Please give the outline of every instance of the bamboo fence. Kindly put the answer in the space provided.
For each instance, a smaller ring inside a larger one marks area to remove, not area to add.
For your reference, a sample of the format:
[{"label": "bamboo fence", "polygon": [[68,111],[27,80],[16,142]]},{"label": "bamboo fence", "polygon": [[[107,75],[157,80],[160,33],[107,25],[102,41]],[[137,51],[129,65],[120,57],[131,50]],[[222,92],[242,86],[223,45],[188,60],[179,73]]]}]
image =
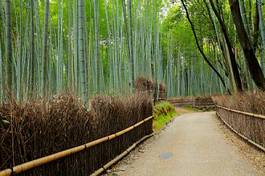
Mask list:
[{"label": "bamboo fence", "polygon": [[204,109],[202,110],[209,109],[213,109],[215,108],[215,104],[212,99],[211,97],[185,97],[181,98],[170,98],[166,100],[168,101],[174,105],[174,106],[178,107],[187,106],[191,106],[198,109]]},{"label": "bamboo fence", "polygon": [[153,119],[153,115],[125,129],[114,134],[109,135],[88,143],[69,149],[53,154],[37,159],[18,165],[11,168],[0,171],[0,176],[9,176],[19,174],[30,170],[47,164],[60,159],[65,158],[71,155],[81,152],[104,142],[110,141],[120,136],[129,132],[147,122]]},{"label": "bamboo fence", "polygon": [[248,116],[257,118],[264,119],[265,121],[265,116],[263,115],[251,113],[242,111],[236,110],[221,106],[217,105],[216,106],[216,107],[226,110],[232,112]]},{"label": "bamboo fence", "polygon": [[[259,149],[265,152],[265,116],[263,115],[246,112],[232,109],[222,106],[216,105],[217,109],[217,116],[223,121],[225,125],[242,138]],[[233,112],[231,113],[228,112]]]}]

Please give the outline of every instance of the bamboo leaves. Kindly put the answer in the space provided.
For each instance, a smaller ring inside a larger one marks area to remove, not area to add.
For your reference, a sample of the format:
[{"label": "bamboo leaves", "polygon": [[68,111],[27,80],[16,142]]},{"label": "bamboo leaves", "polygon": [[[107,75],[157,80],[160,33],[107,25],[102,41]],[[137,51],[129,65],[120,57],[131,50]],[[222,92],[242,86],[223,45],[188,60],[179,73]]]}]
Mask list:
[{"label": "bamboo leaves", "polygon": [[[22,0],[13,1],[5,0],[0,3],[0,57],[1,67],[0,80],[1,88],[8,84],[18,99],[23,100],[33,97],[44,96],[48,97],[66,90],[70,90],[80,96],[85,103],[90,97],[100,93],[113,94],[122,94],[134,91],[134,84],[137,77],[142,76],[147,77],[158,83],[167,82],[168,96],[205,94],[209,92],[221,92],[220,82],[199,55],[187,20],[180,5],[154,0],[149,1],[145,0],[50,0],[39,1],[31,0],[26,1]],[[216,29],[206,34],[209,24],[196,26],[204,20],[201,16],[199,20],[192,19],[196,24],[195,29],[198,35],[198,42],[214,67],[216,72],[220,73],[219,77],[224,77],[224,83],[230,85],[229,80],[224,76],[228,69],[226,62],[222,60],[216,39],[211,35],[218,35],[219,44],[225,42],[220,32],[220,28],[216,23],[216,19],[212,16]],[[201,5],[192,1],[188,10],[193,9],[192,18],[198,14],[196,7]],[[5,94],[1,89],[0,96],[2,100]],[[207,87],[208,81],[212,82],[211,88]],[[159,84],[156,84],[156,92],[159,88]],[[262,13],[262,7],[259,12]]]}]

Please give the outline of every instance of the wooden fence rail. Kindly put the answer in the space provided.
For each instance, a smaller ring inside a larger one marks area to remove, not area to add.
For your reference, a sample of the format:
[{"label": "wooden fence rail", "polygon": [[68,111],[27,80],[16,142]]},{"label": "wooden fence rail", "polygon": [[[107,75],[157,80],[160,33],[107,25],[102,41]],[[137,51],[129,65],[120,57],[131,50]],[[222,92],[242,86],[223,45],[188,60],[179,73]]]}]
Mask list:
[{"label": "wooden fence rail", "polygon": [[12,168],[6,169],[2,171],[0,171],[0,176],[9,176],[19,174],[35,168],[41,166],[45,165],[54,161],[61,159],[88,149],[104,142],[112,140],[122,135],[131,131],[137,127],[138,127],[148,121],[152,120],[154,116],[151,116],[139,122],[134,125],[127,128],[114,134],[110,135],[82,145],[69,149],[44,157],[34,160],[15,166]]},{"label": "wooden fence rail", "polygon": [[185,98],[170,98],[166,101],[168,101],[174,105],[178,107],[187,106],[191,106],[195,108],[202,109],[211,109],[215,108],[215,104],[212,99],[211,97],[187,97]]},{"label": "wooden fence rail", "polygon": [[[242,138],[259,149],[265,152],[265,142],[264,144],[265,138],[265,116],[263,115],[246,112],[232,109],[222,106],[216,105],[217,109],[217,115],[224,123],[225,125]],[[220,112],[218,112],[219,108],[220,109],[237,114],[238,114],[242,116],[250,118],[254,118],[252,121],[242,120],[239,119],[239,117],[235,117],[231,114],[232,118],[227,116],[229,115],[222,116]],[[254,120],[258,120],[258,122],[253,122]],[[255,126],[255,125],[259,125],[257,124],[261,124],[261,126]],[[253,125],[250,125],[251,121]],[[251,129],[248,129],[249,125]],[[241,124],[239,125],[234,125],[236,124]]]},{"label": "wooden fence rail", "polygon": [[245,115],[252,117],[263,119],[265,120],[265,116],[263,115],[257,114],[246,112],[241,111],[232,109],[225,107],[217,105],[215,106],[218,108],[219,108],[232,112],[240,114]]}]

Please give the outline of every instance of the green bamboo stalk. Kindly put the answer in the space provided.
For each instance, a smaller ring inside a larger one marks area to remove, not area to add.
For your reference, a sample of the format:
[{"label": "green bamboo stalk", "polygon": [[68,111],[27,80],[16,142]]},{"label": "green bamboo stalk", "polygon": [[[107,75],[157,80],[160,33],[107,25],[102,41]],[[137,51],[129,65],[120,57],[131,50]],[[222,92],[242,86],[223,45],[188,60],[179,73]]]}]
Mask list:
[{"label": "green bamboo stalk", "polygon": [[61,1],[62,0],[58,0],[58,33],[57,35],[58,39],[57,43],[58,42],[57,52],[58,57],[57,62],[57,71],[56,76],[57,74],[56,83],[57,87],[56,88],[56,92],[61,91],[63,86],[63,66],[64,68],[63,54],[64,50],[63,49],[63,5]]},{"label": "green bamboo stalk", "polygon": [[101,73],[100,75],[100,51],[99,46],[100,48],[99,43],[99,31],[98,14],[98,5],[97,0],[93,0],[94,12],[94,19],[93,17],[94,21],[94,31],[95,37],[94,35],[95,41],[95,47],[94,54],[94,58],[96,61],[96,69],[97,75],[96,80],[97,78],[96,83],[97,83],[96,87],[96,91],[99,92],[101,91],[101,87],[100,82],[101,78],[100,77]]},{"label": "green bamboo stalk", "polygon": [[34,22],[34,0],[31,0],[31,76],[30,93],[32,97],[33,95],[34,94],[36,90],[35,89],[36,86],[35,81],[36,80],[35,77],[36,77],[35,66],[36,65],[35,62],[35,32],[34,27],[35,29]]},{"label": "green bamboo stalk", "polygon": [[4,95],[3,89],[3,85],[2,87],[3,83],[3,70],[2,72],[3,68],[2,66],[3,66],[2,52],[1,45],[1,41],[0,43],[0,89],[1,87],[0,92],[0,101],[4,100],[3,99],[3,93]]},{"label": "green bamboo stalk", "polygon": [[43,75],[43,92],[45,97],[48,96],[49,92],[49,73],[48,68],[49,62],[48,39],[49,33],[48,29],[49,25],[49,18],[50,8],[50,4],[49,0],[46,0],[45,3],[45,15],[44,24],[43,41]]},{"label": "green bamboo stalk", "polygon": [[7,41],[6,48],[6,57],[7,69],[6,67],[7,73],[7,86],[8,92],[9,90],[12,96],[13,90],[12,88],[13,84],[13,65],[12,67],[13,62],[12,43],[12,38],[11,34],[12,30],[11,13],[11,5],[10,0],[6,0],[6,37]]},{"label": "green bamboo stalk", "polygon": [[265,28],[263,14],[262,4],[262,0],[257,0],[256,2],[257,4],[259,16],[259,25],[261,40],[261,66],[263,69],[264,74],[265,72]]},{"label": "green bamboo stalk", "polygon": [[79,65],[80,67],[80,71],[81,71],[80,75],[81,79],[81,94],[84,102],[85,101],[86,103],[88,96],[88,94],[86,86],[87,86],[86,79],[86,75],[85,68],[86,64],[84,56],[84,20],[84,1],[82,0],[78,0],[78,44],[79,56],[79,60],[81,65]]}]

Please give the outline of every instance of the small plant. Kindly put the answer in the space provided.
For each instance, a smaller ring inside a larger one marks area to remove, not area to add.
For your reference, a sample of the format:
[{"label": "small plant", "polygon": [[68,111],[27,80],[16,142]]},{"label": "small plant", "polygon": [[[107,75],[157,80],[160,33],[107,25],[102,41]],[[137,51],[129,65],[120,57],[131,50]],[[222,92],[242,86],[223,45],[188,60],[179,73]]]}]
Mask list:
[{"label": "small plant", "polygon": [[176,116],[177,114],[176,110],[174,106],[168,102],[161,102],[155,105],[153,114],[154,118],[154,122],[153,126],[155,131],[159,131],[160,130]]}]

